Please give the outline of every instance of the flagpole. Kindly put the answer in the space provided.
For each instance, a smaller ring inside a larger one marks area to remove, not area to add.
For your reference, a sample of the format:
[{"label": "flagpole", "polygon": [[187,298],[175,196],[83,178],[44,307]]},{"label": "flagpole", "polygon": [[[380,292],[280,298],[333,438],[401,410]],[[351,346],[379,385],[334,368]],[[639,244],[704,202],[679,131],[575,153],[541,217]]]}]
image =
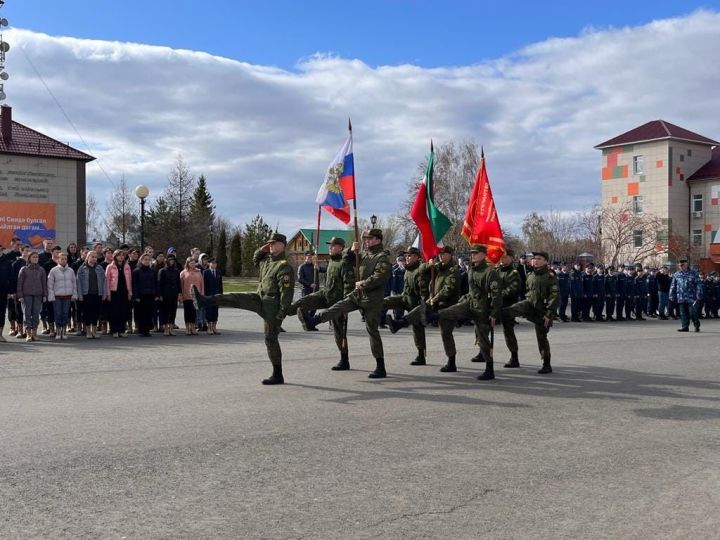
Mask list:
[{"label": "flagpole", "polygon": [[[356,204],[357,196],[355,177],[356,177],[354,159],[354,147],[353,149],[353,174],[352,178],[353,186],[353,202],[354,226],[355,242],[360,243],[358,220],[357,203]],[[355,267],[356,279],[360,279],[360,255],[359,251],[355,253]],[[348,129],[352,141],[352,128],[351,119],[348,117]]]},{"label": "flagpole", "polygon": [[316,231],[314,261],[314,271],[313,292],[319,289],[319,276],[318,259],[320,240],[320,233],[321,213],[322,207],[318,204],[317,220]]}]

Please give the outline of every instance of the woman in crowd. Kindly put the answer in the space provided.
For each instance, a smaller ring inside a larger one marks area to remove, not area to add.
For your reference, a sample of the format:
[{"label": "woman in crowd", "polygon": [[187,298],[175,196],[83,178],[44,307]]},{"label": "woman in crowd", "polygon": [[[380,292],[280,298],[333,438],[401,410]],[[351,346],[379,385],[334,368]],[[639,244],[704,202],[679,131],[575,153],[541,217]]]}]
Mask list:
[{"label": "woman in crowd", "polygon": [[[14,261],[12,265],[12,269],[9,293],[11,299],[15,305],[15,319],[16,323],[15,334],[16,339],[25,339],[27,336],[24,325],[23,314],[23,305],[17,295],[17,288],[19,273],[24,266],[26,265],[32,250],[28,245],[22,246],[21,256]],[[10,335],[14,335],[11,331]]]},{"label": "woman in crowd", "polygon": [[[215,258],[211,257],[208,260],[208,267],[204,272],[204,294],[208,296],[219,294],[223,294],[223,288],[222,277],[220,273],[217,269],[217,263]],[[208,333],[216,335],[221,333],[217,331],[217,325],[219,310],[218,306],[210,306],[205,308],[205,312],[208,329]]]},{"label": "woman in crowd", "polygon": [[125,251],[118,249],[113,254],[113,260],[107,267],[105,272],[107,288],[106,299],[109,293],[110,301],[110,332],[115,338],[126,337],[126,328],[130,301],[132,297],[132,272],[129,265],[125,262]]},{"label": "woman in crowd", "polygon": [[172,253],[167,256],[165,266],[158,271],[158,294],[160,311],[159,316],[159,322],[164,332],[164,336],[174,336],[173,330],[175,322],[178,301],[181,297],[182,287],[180,276],[180,271],[177,266],[175,253]]},{"label": "woman in crowd", "polygon": [[193,305],[191,290],[193,284],[204,295],[204,284],[203,277],[195,261],[190,257],[186,259],[185,268],[180,274],[181,284],[181,290],[184,312],[184,318],[186,329],[186,335],[197,335],[196,318],[196,311]]},{"label": "woman in crowd", "polygon": [[87,339],[97,339],[97,326],[100,314],[100,309],[102,298],[106,295],[105,278],[105,274],[102,268],[97,262],[97,255],[95,251],[90,251],[86,256],[85,263],[78,269],[77,276],[77,290],[79,303],[83,305],[82,312],[83,322]]},{"label": "woman in crowd", "polygon": [[19,272],[17,286],[17,298],[23,305],[25,316],[25,333],[27,342],[35,341],[37,338],[37,329],[39,322],[39,318],[42,307],[47,298],[48,293],[46,272],[39,264],[39,253],[31,252],[26,264]]},{"label": "woman in crowd", "polygon": [[57,265],[51,269],[48,275],[48,281],[47,285],[48,293],[48,302],[53,303],[54,315],[54,319],[56,327],[55,340],[67,340],[67,329],[69,321],[69,315],[71,302],[77,299],[77,285],[75,273],[68,264],[68,256],[64,253],[60,253],[58,257]]},{"label": "woman in crowd", "polygon": [[151,331],[153,327],[153,320],[155,304],[155,299],[157,295],[157,283],[154,271],[150,266],[151,258],[148,253],[143,253],[139,259],[139,263],[133,272],[133,293],[135,317],[139,335],[143,337],[151,337]]},{"label": "woman in crowd", "polygon": [[[70,331],[77,329],[76,335],[81,336],[85,334],[82,311],[83,307],[82,302],[76,301],[71,303],[70,314],[71,327]],[[76,276],[79,269],[84,263],[88,252],[90,251],[88,248],[84,247],[80,249],[79,256],[72,264],[70,261],[70,257],[68,257],[68,264],[73,270]],[[72,244],[68,247],[68,252],[70,252],[70,247]]]},{"label": "woman in crowd", "polygon": [[[106,286],[105,295],[101,299],[99,326],[100,330],[103,335],[109,335],[110,333],[109,327],[110,315],[110,294],[107,290],[107,279],[106,281]],[[102,257],[98,257],[98,261],[97,263],[103,270],[104,273],[113,259],[113,250],[107,246],[102,252]]]},{"label": "woman in crowd", "polygon": [[[154,260],[152,258],[152,253],[146,249],[146,251],[151,257],[151,266],[153,270],[156,284],[158,283],[159,271],[165,266],[166,260],[166,256],[164,252],[159,252]],[[161,308],[160,303],[161,298],[158,292],[153,313],[153,324],[154,332],[158,333],[164,331],[159,322]]]}]

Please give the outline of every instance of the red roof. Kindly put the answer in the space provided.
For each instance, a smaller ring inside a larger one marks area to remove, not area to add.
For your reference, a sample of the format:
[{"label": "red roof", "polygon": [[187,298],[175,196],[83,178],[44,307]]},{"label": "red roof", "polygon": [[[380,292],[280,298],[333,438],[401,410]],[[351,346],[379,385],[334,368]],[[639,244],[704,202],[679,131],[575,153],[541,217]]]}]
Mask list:
[{"label": "red roof", "polygon": [[662,120],[654,120],[620,135],[595,146],[596,149],[623,145],[640,142],[646,142],[655,140],[670,139],[678,139],[696,142],[714,146],[720,144],[716,141]]},{"label": "red roof", "polygon": [[693,181],[714,178],[720,178],[720,146],[716,146],[712,152],[710,161],[709,161],[688,178],[688,181]]},{"label": "red roof", "polygon": [[17,122],[12,121],[12,138],[9,142],[0,136],[0,153],[27,155],[43,157],[60,158],[64,158],[85,161],[91,161],[96,158],[77,150],[65,144],[53,139]]}]

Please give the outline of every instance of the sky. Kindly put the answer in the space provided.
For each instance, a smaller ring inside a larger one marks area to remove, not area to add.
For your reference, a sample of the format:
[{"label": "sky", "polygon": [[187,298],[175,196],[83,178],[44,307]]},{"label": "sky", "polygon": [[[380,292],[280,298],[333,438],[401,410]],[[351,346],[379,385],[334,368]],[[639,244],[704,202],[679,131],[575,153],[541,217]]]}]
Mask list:
[{"label": "sky", "polygon": [[[16,120],[100,158],[88,166],[88,188],[103,205],[122,174],[131,185],[146,183],[151,189],[150,202],[160,192],[179,153],[194,173],[206,175],[220,215],[239,224],[259,213],[288,233],[315,220],[314,199],[326,167],[345,137],[347,117],[353,118],[359,213],[385,216],[396,212],[430,145],[469,139],[484,146],[490,177],[502,225],[515,230],[529,211],[578,211],[598,201],[600,153],[592,146],[657,117],[715,139],[720,138],[719,72],[711,60],[720,45],[720,2],[538,2],[394,1],[335,2],[323,1],[190,1],[7,0],[0,14],[11,22],[4,38],[12,45],[5,64],[11,77],[4,86]],[[38,71],[62,107],[58,107],[38,76]],[[325,227],[342,224],[327,216]],[[87,144],[79,139],[66,114]]]}]

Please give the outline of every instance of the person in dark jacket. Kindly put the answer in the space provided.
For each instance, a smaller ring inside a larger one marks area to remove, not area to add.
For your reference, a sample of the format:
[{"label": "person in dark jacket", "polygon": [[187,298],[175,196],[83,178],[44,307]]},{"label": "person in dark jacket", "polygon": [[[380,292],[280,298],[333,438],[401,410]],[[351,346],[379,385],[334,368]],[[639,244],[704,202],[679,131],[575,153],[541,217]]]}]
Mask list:
[{"label": "person in dark jacket", "polygon": [[632,314],[634,310],[636,301],[635,284],[636,275],[632,265],[626,263],[625,268],[626,277],[625,300],[625,317],[628,321],[633,319]]},{"label": "person in dark jacket", "polygon": [[153,320],[154,304],[157,293],[157,284],[154,272],[150,265],[151,259],[149,254],[145,253],[138,259],[138,264],[132,274],[133,286],[132,284],[135,318],[139,335],[143,337],[151,337],[151,331],[153,327]]},{"label": "person in dark jacket", "polygon": [[10,301],[14,302],[15,318],[15,334],[11,331],[10,335],[14,335],[18,339],[23,339],[27,338],[25,330],[23,314],[24,310],[24,306],[17,296],[17,286],[19,273],[23,267],[27,264],[31,250],[29,246],[25,245],[22,249],[22,256],[14,260],[11,267],[11,277],[8,292]]},{"label": "person in dark jacket", "polygon": [[14,255],[11,251],[3,252],[3,246],[0,246],[0,342],[7,342],[3,335],[6,317],[10,284],[12,277],[12,264],[15,259]]},{"label": "person in dark jacket", "polygon": [[605,278],[605,315],[607,321],[615,321],[615,308],[617,296],[617,289],[618,283],[617,274],[613,266],[609,266]]},{"label": "person in dark jacket", "polygon": [[571,320],[574,322],[581,322],[583,295],[582,280],[583,270],[580,262],[576,262],[573,269],[570,272],[570,285],[571,307]]},{"label": "person in dark jacket", "polygon": [[177,265],[176,255],[172,252],[166,259],[165,266],[158,271],[158,295],[160,307],[159,322],[165,336],[176,336],[173,332],[179,298],[181,293],[181,289],[180,270]]},{"label": "person in dark jacket", "polygon": [[604,265],[599,264],[593,279],[593,312],[595,321],[604,321],[603,312],[605,301],[605,278],[606,280]]},{"label": "person in dark jacket", "polygon": [[626,302],[627,286],[627,278],[623,266],[619,264],[616,278],[617,280],[617,289],[615,309],[616,317],[616,321],[623,321],[626,319],[623,315]]},{"label": "person in dark jacket", "polygon": [[667,266],[662,266],[656,275],[656,279],[658,291],[658,317],[664,320],[668,320],[668,305],[671,277]]},{"label": "person in dark jacket", "polygon": [[567,316],[567,308],[569,301],[571,290],[570,273],[568,264],[564,262],[560,266],[560,270],[556,273],[558,280],[560,298],[558,314],[561,321],[566,322],[570,320]]},{"label": "person in dark jacket", "polygon": [[[317,286],[315,282],[315,268],[312,261],[311,251],[306,251],[304,262],[297,268],[297,281],[301,287],[301,297],[311,294],[317,290]],[[310,320],[315,314],[315,310],[304,310],[304,316],[306,320]]]},{"label": "person in dark jacket", "polygon": [[636,320],[645,320],[643,314],[647,308],[648,295],[647,288],[647,277],[641,264],[636,264],[635,289],[635,296],[636,300],[635,305],[635,310]]},{"label": "person in dark jacket", "polygon": [[103,268],[97,262],[97,252],[91,251],[86,254],[85,261],[78,269],[77,276],[78,305],[82,305],[82,319],[87,339],[97,339],[97,327],[100,315],[100,308],[102,300],[106,296],[105,275]]},{"label": "person in dark jacket", "polygon": [[[217,267],[217,260],[213,257],[208,258],[208,268],[203,272],[205,295],[210,295],[223,294],[223,285],[222,276]],[[217,325],[219,313],[219,309],[216,305],[206,307],[206,318],[208,325],[208,333],[217,335],[221,333],[217,331]]]},{"label": "person in dark jacket", "polygon": [[[53,338],[57,336],[55,326],[54,307],[53,303],[48,301],[44,301],[42,307],[40,314],[40,318],[42,322],[43,329],[41,333],[44,335],[48,335]],[[59,246],[55,246],[50,251],[51,255],[49,258],[45,256],[43,264],[43,252],[39,256],[39,265],[45,270],[46,276],[56,266],[58,265],[57,261],[63,249]],[[53,241],[50,241],[50,245],[52,245]]]},{"label": "person in dark jacket", "polygon": [[588,263],[581,277],[583,298],[582,296],[582,321],[587,322],[591,321],[590,314],[593,300],[594,290],[593,292],[594,272],[594,263]]},{"label": "person in dark jacket", "polygon": [[[405,254],[401,252],[396,258],[396,262],[391,268],[392,276],[390,281],[391,287],[391,295],[394,296],[403,294],[404,284],[405,267],[406,259]],[[404,314],[404,310],[400,308],[392,310],[395,320],[398,320],[402,318]]]}]

